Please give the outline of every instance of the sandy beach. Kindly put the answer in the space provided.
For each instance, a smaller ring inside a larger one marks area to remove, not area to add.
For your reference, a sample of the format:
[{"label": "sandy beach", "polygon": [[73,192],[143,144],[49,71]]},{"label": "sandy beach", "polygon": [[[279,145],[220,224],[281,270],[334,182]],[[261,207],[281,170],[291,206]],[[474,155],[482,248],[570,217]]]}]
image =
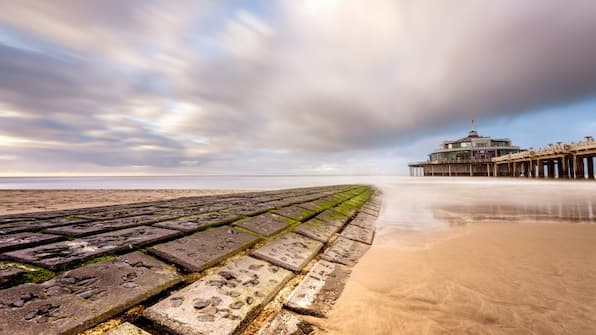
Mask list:
[{"label": "sandy beach", "polygon": [[217,194],[235,193],[242,192],[241,190],[218,190],[214,189],[192,190],[168,189],[160,189],[158,190],[0,190],[0,215],[18,213],[66,209],[98,206],[168,199],[181,197],[198,196]]},{"label": "sandy beach", "polygon": [[592,211],[596,192],[588,184],[537,183],[495,184],[485,180],[474,181],[462,179],[447,183],[443,180],[406,183],[386,190],[384,210],[378,223],[378,234],[374,245],[355,267],[345,290],[327,319],[309,318],[332,334],[594,334],[596,330],[596,227]]},{"label": "sandy beach", "polygon": [[596,329],[596,231],[595,225],[569,224],[541,224],[529,225],[510,223],[486,223],[458,229],[449,236],[439,234],[417,233],[407,238],[403,247],[373,247],[356,267],[343,294],[323,326],[333,334],[593,334]]}]

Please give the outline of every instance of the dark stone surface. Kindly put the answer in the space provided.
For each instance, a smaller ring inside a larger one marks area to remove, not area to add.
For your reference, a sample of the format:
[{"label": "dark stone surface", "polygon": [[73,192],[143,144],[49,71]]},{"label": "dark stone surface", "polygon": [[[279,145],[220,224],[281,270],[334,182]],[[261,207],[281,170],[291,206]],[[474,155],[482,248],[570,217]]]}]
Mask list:
[{"label": "dark stone surface", "polygon": [[349,223],[341,234],[341,236],[352,240],[364,243],[371,245],[373,241],[375,231],[374,227],[367,228],[363,228]]},{"label": "dark stone surface", "polygon": [[314,212],[298,206],[288,206],[290,207],[286,207],[279,209],[273,211],[274,213],[282,215],[298,221],[303,221],[315,215],[316,213]]},{"label": "dark stone surface", "polygon": [[326,243],[341,227],[330,224],[324,221],[317,218],[314,218],[301,224],[293,230],[298,233],[321,242]]},{"label": "dark stone surface", "polygon": [[265,203],[259,203],[261,204],[249,205],[244,205],[236,207],[233,207],[230,211],[236,214],[243,216],[254,216],[268,211],[275,208],[274,206],[271,206]]},{"label": "dark stone surface", "polygon": [[330,208],[317,215],[316,218],[338,227],[342,227],[344,225],[349,221],[349,217],[339,212],[332,208]]},{"label": "dark stone surface", "polygon": [[259,238],[253,235],[241,232],[227,226],[223,226],[195,234],[150,248],[149,252],[160,257],[183,267],[188,271],[201,271],[206,268],[213,265],[227,257],[257,242]]},{"label": "dark stone surface", "polygon": [[284,229],[289,226],[293,222],[297,222],[282,216],[271,213],[265,213],[260,215],[236,222],[234,225],[241,227],[265,236],[270,236]]},{"label": "dark stone surface", "polygon": [[286,310],[282,310],[273,315],[265,323],[264,321],[262,328],[255,334],[260,335],[308,335],[323,334],[322,329],[313,324],[304,320],[298,316],[289,312]]},{"label": "dark stone surface", "polygon": [[317,262],[292,293],[285,304],[285,307],[293,311],[303,314],[322,317],[326,315],[343,291],[346,281],[350,273],[349,269],[341,265],[322,260]]},{"label": "dark stone surface", "polygon": [[361,228],[370,229],[374,230],[375,229],[377,217],[363,212],[359,212],[359,213],[350,223],[350,225],[353,225],[361,227]]},{"label": "dark stone surface", "polygon": [[229,211],[222,211],[218,212],[213,212],[195,215],[168,221],[160,222],[153,225],[159,227],[179,230],[185,232],[193,232],[203,228],[220,225],[235,221],[241,217],[239,215]]},{"label": "dark stone surface", "polygon": [[161,221],[170,218],[166,216],[154,215],[143,215],[141,216],[137,216],[117,219],[102,221],[89,222],[51,228],[45,230],[46,233],[65,235],[74,237],[90,235],[115,230],[133,227],[136,226],[149,224]]},{"label": "dark stone surface", "polygon": [[305,266],[319,251],[323,247],[323,243],[295,233],[288,233],[279,237],[260,248],[252,252],[252,255],[270,262],[274,264],[296,272],[301,271]]},{"label": "dark stone surface", "polygon": [[66,272],[57,277],[42,284],[25,284],[0,291],[0,334],[76,334],[125,310],[179,282],[180,278],[171,267],[153,258],[138,252],[134,252],[114,259],[90,265]]},{"label": "dark stone surface", "polygon": [[21,249],[41,244],[54,242],[59,241],[64,239],[64,237],[56,235],[35,233],[27,232],[18,233],[7,235],[0,235],[0,252],[18,249]]},{"label": "dark stone surface", "polygon": [[238,334],[242,329],[279,291],[292,276],[291,272],[248,256],[243,256],[213,273],[204,277],[145,310],[144,316],[158,326],[166,329],[174,334],[185,335],[219,335]]},{"label": "dark stone surface", "polygon": [[89,220],[75,217],[61,217],[59,218],[45,219],[22,222],[18,222],[5,224],[0,226],[0,235],[3,235],[20,232],[33,232],[48,228],[80,223],[89,222]]},{"label": "dark stone surface", "polygon": [[349,266],[354,266],[357,262],[366,252],[370,247],[370,245],[345,238],[339,236],[334,242],[331,247],[326,251],[322,257],[322,259],[332,262]]},{"label": "dark stone surface", "polygon": [[[8,267],[3,265],[5,264],[1,263],[0,264],[0,287],[3,287],[6,283],[10,282],[16,278],[20,276],[26,272],[24,269],[16,267]],[[0,290],[0,294],[1,296],[1,292]]]},{"label": "dark stone surface", "polygon": [[155,207],[143,207],[139,208],[126,208],[119,210],[108,211],[104,212],[100,212],[92,214],[82,214],[77,216],[85,219],[94,220],[108,220],[136,216],[152,214],[161,209]]},{"label": "dark stone surface", "polygon": [[78,238],[74,240],[58,242],[31,248],[3,253],[1,257],[9,259],[36,265],[52,270],[60,270],[96,257],[111,253],[115,253],[174,237],[181,232],[154,227],[135,227],[86,237]]}]

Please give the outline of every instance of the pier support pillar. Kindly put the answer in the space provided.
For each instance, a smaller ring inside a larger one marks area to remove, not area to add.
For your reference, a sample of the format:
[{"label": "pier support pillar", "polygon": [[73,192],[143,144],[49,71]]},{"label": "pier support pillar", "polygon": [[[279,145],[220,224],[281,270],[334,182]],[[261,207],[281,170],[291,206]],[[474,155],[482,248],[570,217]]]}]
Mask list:
[{"label": "pier support pillar", "polygon": [[537,163],[537,168],[538,172],[537,176],[540,178],[544,178],[545,177],[544,168],[544,161],[538,160]]},{"label": "pier support pillar", "polygon": [[588,179],[594,179],[594,157],[590,156],[588,156],[587,159],[587,169]]},{"label": "pier support pillar", "polygon": [[568,157],[566,156],[565,155],[562,159],[563,165],[563,174],[564,174],[563,178],[567,179],[571,178],[570,175],[570,168],[569,170],[570,165],[570,161]]},{"label": "pier support pillar", "polygon": [[549,160],[548,162],[547,160],[548,172],[548,177],[549,179],[553,179],[555,175],[555,165],[553,160]]},{"label": "pier support pillar", "polygon": [[576,169],[575,170],[576,179],[585,179],[584,165],[584,161],[583,157],[580,156],[575,158]]}]

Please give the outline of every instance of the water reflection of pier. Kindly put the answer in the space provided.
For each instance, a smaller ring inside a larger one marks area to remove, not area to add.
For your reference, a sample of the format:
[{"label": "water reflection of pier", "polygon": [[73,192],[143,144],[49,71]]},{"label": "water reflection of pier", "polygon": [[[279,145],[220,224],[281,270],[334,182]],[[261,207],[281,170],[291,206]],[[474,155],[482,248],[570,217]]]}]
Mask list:
[{"label": "water reflection of pier", "polygon": [[492,158],[493,176],[504,176],[515,177],[538,178],[581,179],[589,179],[594,180],[594,159],[596,156],[596,141],[589,135],[585,140],[577,143],[565,144],[560,143],[539,149],[531,149],[526,151]]}]

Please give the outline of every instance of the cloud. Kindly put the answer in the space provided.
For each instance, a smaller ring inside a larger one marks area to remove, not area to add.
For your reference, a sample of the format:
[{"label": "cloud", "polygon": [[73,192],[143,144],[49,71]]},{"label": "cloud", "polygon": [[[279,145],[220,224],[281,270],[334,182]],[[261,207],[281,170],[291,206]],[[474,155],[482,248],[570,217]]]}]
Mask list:
[{"label": "cloud", "polygon": [[368,161],[388,161],[379,151],[409,145],[414,141],[448,130],[475,117],[487,120],[522,115],[544,108],[576,103],[592,97],[596,91],[596,41],[592,36],[596,28],[596,4],[587,0],[577,0],[572,6],[556,0],[503,1],[488,3],[466,0],[452,2],[373,0],[315,0],[270,2],[152,1],[60,1],[49,3],[34,1],[4,2],[0,6],[0,134],[27,150],[2,154],[6,157],[27,157],[31,162],[45,157],[46,151],[66,161],[125,168],[131,165],[153,168],[203,169],[222,171],[341,171],[351,164],[358,164],[351,156],[365,157],[364,150],[375,156]]}]

